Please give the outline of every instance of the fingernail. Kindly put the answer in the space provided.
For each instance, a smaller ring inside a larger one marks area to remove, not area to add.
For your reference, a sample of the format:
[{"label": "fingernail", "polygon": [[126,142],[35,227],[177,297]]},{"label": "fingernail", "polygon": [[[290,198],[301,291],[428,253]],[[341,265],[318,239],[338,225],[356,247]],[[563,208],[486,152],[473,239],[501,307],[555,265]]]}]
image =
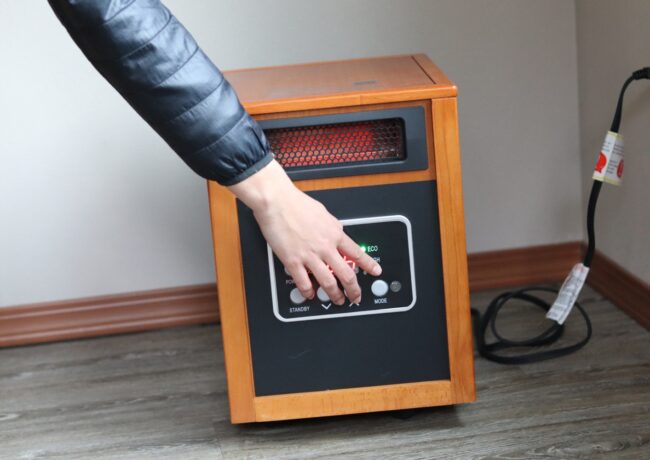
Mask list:
[{"label": "fingernail", "polygon": [[372,269],[372,274],[376,276],[380,275],[382,273],[382,269],[381,266],[377,265]]},{"label": "fingernail", "polygon": [[359,305],[361,301],[361,296],[357,297],[353,302],[355,304]]}]

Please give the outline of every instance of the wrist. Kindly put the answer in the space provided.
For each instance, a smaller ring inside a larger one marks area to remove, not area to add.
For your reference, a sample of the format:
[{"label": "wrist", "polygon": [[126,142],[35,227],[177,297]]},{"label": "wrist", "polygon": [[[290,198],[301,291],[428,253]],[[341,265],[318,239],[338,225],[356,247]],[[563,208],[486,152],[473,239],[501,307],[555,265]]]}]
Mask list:
[{"label": "wrist", "polygon": [[279,203],[288,194],[297,190],[293,183],[280,165],[273,159],[269,164],[248,178],[234,185],[228,187],[235,195],[255,213],[266,210],[275,203]]}]

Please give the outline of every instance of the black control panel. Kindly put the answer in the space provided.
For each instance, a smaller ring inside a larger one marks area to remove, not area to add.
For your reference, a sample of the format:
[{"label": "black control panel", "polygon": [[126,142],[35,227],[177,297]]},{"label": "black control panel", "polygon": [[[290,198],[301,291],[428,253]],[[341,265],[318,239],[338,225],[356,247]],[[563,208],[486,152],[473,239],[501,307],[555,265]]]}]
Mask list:
[{"label": "black control panel", "polygon": [[377,277],[368,274],[358,267],[353,260],[345,259],[349,266],[356,272],[359,285],[362,291],[361,303],[356,304],[347,299],[343,305],[337,305],[332,302],[327,294],[312,277],[316,294],[312,300],[305,299],[295,286],[294,282],[277,257],[273,255],[271,248],[267,246],[272,298],[274,315],[279,321],[287,322],[335,318],[375,314],[403,312],[412,308],[416,301],[412,231],[410,221],[402,215],[391,215],[342,220],[344,230],[367,254],[375,259],[382,267],[382,274]]},{"label": "black control panel", "polygon": [[[307,193],[319,201],[338,219],[345,224],[344,230],[371,256],[379,258],[383,271],[379,277],[364,275],[361,269],[357,275],[363,292],[361,306],[332,305],[326,310],[317,300],[293,303],[290,298],[293,286],[281,263],[272,256],[270,264],[267,244],[251,210],[238,201],[237,215],[239,224],[248,322],[253,368],[255,394],[259,396],[449,379],[448,353],[436,186],[434,181],[416,182],[313,191]],[[385,296],[374,296],[371,283],[383,279],[390,287]],[[390,290],[391,281],[399,281],[402,287],[397,293]],[[286,309],[308,305],[310,310],[290,312]],[[273,296],[278,300],[277,316],[274,311]]]}]

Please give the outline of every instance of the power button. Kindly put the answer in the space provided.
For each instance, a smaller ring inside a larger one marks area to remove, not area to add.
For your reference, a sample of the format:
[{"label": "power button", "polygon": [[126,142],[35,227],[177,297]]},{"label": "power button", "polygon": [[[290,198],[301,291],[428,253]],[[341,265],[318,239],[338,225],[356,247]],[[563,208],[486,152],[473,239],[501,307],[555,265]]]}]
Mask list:
[{"label": "power button", "polygon": [[301,293],[298,288],[293,288],[290,293],[290,298],[291,302],[297,305],[302,303],[306,300],[304,296]]}]

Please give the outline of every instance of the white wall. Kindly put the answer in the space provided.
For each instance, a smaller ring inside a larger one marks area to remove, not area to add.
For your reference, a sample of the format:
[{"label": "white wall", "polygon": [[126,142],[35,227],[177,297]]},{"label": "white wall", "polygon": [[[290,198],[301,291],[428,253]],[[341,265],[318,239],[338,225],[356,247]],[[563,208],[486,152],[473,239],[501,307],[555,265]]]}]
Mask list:
[{"label": "white wall", "polygon": [[[460,87],[460,121],[469,248],[472,252],[581,239],[582,233],[580,174],[574,3],[558,0],[541,2],[449,0],[362,0],[189,1],[174,0],[166,3],[189,28],[216,63],[223,69],[425,51]],[[87,63],[43,1],[3,0],[0,6],[0,54],[3,58],[0,87],[0,306],[208,282],[214,280],[205,183],[190,172]]]},{"label": "white wall", "polygon": [[[611,123],[621,85],[633,71],[650,65],[650,3],[646,0],[592,1],[577,0],[577,32],[578,42],[580,102],[581,138],[585,197],[591,184],[590,178],[604,137]],[[603,253],[646,282],[650,282],[650,136],[650,80],[632,83],[625,95],[621,130],[625,143],[625,165],[622,187],[605,185],[602,189],[597,212],[596,231],[597,246]]]}]

